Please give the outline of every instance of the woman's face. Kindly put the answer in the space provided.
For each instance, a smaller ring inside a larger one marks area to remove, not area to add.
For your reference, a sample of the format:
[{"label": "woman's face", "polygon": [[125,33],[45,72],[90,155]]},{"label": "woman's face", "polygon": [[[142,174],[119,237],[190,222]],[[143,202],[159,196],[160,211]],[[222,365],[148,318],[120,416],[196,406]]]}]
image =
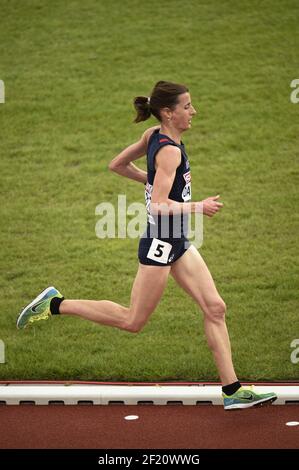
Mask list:
[{"label": "woman's face", "polygon": [[191,127],[191,123],[192,117],[196,114],[196,110],[194,108],[191,103],[191,95],[187,92],[182,94],[178,98],[178,103],[173,110],[169,110],[166,114],[166,124],[169,124],[177,129],[181,132],[186,130]]}]

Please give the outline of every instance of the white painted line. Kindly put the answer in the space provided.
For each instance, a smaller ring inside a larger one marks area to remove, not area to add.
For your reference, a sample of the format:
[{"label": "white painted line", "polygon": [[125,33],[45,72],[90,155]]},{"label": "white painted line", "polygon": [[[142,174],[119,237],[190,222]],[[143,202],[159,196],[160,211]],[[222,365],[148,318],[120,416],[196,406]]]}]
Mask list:
[{"label": "white painted line", "polygon": [[290,421],[292,422],[287,422],[286,425],[289,426],[298,426],[299,424],[299,422],[297,421]]},{"label": "white painted line", "polygon": [[139,419],[139,416],[135,415],[129,415],[124,418],[126,420],[135,420]]}]

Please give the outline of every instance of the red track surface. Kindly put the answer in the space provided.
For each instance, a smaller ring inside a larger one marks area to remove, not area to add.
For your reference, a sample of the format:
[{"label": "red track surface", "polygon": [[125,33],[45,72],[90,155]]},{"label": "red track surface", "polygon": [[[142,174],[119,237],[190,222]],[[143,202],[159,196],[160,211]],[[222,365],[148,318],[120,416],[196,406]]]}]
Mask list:
[{"label": "red track surface", "polygon": [[[7,449],[79,449],[228,449],[249,448],[282,449],[299,449],[299,426],[287,427],[286,422],[299,420],[299,406],[272,406],[225,412],[222,406],[160,406],[156,405],[128,406],[117,405],[111,406],[50,405],[46,406],[18,405],[20,406],[0,406],[0,449]],[[139,420],[127,421],[123,418],[128,415],[139,415]]]}]

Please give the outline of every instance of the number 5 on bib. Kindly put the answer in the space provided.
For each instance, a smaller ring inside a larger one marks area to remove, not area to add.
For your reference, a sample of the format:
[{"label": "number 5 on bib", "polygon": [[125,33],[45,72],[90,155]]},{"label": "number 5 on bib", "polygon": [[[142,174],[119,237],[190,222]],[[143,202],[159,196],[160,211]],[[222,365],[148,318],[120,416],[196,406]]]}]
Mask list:
[{"label": "number 5 on bib", "polygon": [[167,263],[172,246],[170,243],[154,238],[149,249],[147,256],[149,259],[153,260],[162,264],[166,264]]}]

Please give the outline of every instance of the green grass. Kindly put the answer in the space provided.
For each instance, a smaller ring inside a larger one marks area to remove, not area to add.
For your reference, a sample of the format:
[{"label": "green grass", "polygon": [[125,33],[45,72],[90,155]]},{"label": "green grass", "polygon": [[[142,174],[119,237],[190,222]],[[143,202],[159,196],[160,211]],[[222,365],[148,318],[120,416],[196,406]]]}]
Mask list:
[{"label": "green grass", "polygon": [[298,64],[299,36],[298,23],[299,5],[295,0],[245,1],[157,1],[117,0],[110,2],[92,0],[67,2],[34,0],[29,1],[1,0],[0,61],[0,77],[6,85],[6,103],[0,105],[1,151],[1,275],[0,338],[6,343],[6,364],[0,364],[0,379],[165,380],[218,380],[218,375],[204,337],[201,313],[194,303],[170,279],[163,299],[144,330],[136,335],[73,318],[56,318],[23,331],[16,331],[15,318],[20,309],[48,285],[55,285],[68,298],[109,299],[127,305],[137,266],[137,239],[101,240],[95,236],[95,207],[104,200],[116,204],[118,194],[127,194],[127,203],[143,201],[143,186],[110,173],[107,169],[108,162],[123,148],[136,140],[147,127],[156,123],[153,119],[137,126],[131,123],[134,117],[132,98],[139,94],[148,94],[156,81],[163,79],[187,83],[198,112],[191,131],[183,137],[191,162],[193,199],[200,200],[219,193],[225,205],[221,213],[210,220],[205,219],[203,245],[200,250],[228,307],[227,319],[237,373],[242,380],[275,380],[298,379],[299,368],[290,361],[292,340],[299,337],[298,307],[298,209],[299,105],[290,103],[291,81],[299,77]]}]

